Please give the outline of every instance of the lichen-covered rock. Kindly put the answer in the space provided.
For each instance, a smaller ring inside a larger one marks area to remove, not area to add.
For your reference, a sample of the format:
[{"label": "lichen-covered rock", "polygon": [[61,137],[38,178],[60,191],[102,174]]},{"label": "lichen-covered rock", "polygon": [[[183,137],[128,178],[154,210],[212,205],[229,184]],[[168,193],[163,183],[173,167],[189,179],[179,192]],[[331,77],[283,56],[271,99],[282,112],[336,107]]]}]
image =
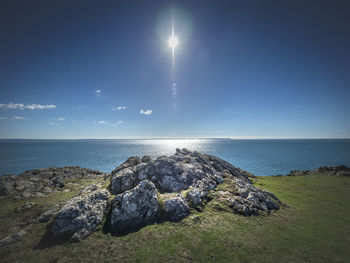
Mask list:
[{"label": "lichen-covered rock", "polygon": [[125,168],[119,172],[115,175],[111,177],[111,185],[110,183],[111,188],[111,192],[115,195],[131,189],[138,183],[139,179],[137,181],[134,171],[128,168]]},{"label": "lichen-covered rock", "polygon": [[164,215],[163,219],[166,220],[170,221],[177,222],[189,215],[190,211],[189,207],[187,203],[183,197],[179,194],[175,196],[173,195],[163,195],[163,203]]},{"label": "lichen-covered rock", "polygon": [[159,209],[159,205],[157,193],[155,185],[151,182],[147,180],[142,181],[134,188],[118,195],[114,199],[112,205],[111,222],[110,226],[111,232],[117,234],[121,234],[132,231],[136,230],[142,226],[147,224],[154,223],[157,219]]},{"label": "lichen-covered rock", "polygon": [[[244,215],[254,215],[262,211],[268,212],[279,208],[279,201],[276,197],[253,186],[250,180],[254,175],[238,168],[225,161],[213,156],[192,152],[186,149],[177,149],[175,154],[171,156],[161,156],[153,160],[144,157],[141,161],[136,157],[132,157],[113,171],[110,180],[110,189],[112,193],[117,195],[113,202],[113,208],[111,216],[111,228],[113,233],[125,233],[136,229],[143,225],[157,221],[179,221],[190,213],[189,204],[196,207],[202,205],[210,191],[214,190],[218,184],[223,183],[225,179],[234,182],[231,186],[232,191],[218,194],[222,200],[229,206],[232,211]],[[157,191],[159,196],[160,206],[158,210],[158,202]]]},{"label": "lichen-covered rock", "polygon": [[222,191],[214,192],[214,196],[216,197],[218,201],[228,206],[233,212],[241,214],[247,216],[254,215],[258,215],[262,211],[269,212],[272,210],[278,210],[280,202],[277,197],[270,193],[265,191],[263,191],[253,185],[236,178],[231,178],[232,184],[229,184],[230,191]]},{"label": "lichen-covered rock", "polygon": [[[169,157],[163,156],[159,157],[153,161],[152,159],[145,163],[138,163],[135,158],[131,160],[129,159],[115,170],[112,174],[111,179],[111,192],[114,194],[118,194],[126,190],[130,190],[143,180],[147,179],[153,182],[160,193],[174,193],[189,189],[190,187],[194,187],[198,189],[203,197],[211,190],[223,181],[223,177],[222,170],[216,170],[212,164],[212,162],[220,162],[218,158],[212,161],[205,155],[200,154],[196,152],[193,153],[185,149],[181,150],[178,149],[175,155]],[[135,166],[130,165],[131,162],[137,163]],[[123,170],[119,168],[124,166]],[[245,177],[241,173],[240,176]],[[239,173],[238,168],[236,173]],[[227,163],[225,167],[229,166]]]},{"label": "lichen-covered rock", "polygon": [[107,206],[107,202],[110,196],[109,192],[105,189],[99,189],[82,196],[78,196],[71,199],[61,208],[54,220],[52,225],[51,232],[53,236],[69,236],[70,240],[74,241],[78,241],[90,235],[101,223]]}]

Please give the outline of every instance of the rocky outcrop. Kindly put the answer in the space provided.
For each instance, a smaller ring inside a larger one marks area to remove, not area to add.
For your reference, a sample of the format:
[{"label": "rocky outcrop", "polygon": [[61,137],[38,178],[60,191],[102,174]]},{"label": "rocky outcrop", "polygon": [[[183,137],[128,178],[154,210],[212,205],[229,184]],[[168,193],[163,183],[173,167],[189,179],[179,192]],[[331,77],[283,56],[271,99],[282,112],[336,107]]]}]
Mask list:
[{"label": "rocky outcrop", "polygon": [[85,195],[80,195],[73,198],[66,203],[59,211],[52,224],[51,232],[53,236],[66,236],[73,241],[78,241],[90,235],[101,223],[107,208],[107,203],[110,196],[109,192],[105,189],[97,189]]},{"label": "rocky outcrop", "polygon": [[[62,206],[57,204],[41,214],[36,221],[42,223],[50,222],[49,235],[55,237],[63,237],[73,241],[78,241],[88,236],[104,222],[104,229],[108,229],[111,233],[119,235],[135,231],[148,224],[166,221],[178,222],[189,215],[193,209],[200,210],[214,198],[215,202],[224,204],[230,211],[247,216],[260,214],[261,212],[268,213],[279,208],[280,203],[277,197],[254,186],[251,181],[254,175],[236,167],[217,157],[190,151],[186,149],[176,149],[176,154],[169,156],[161,156],[153,160],[148,156],[140,157],[131,157],[112,171],[110,175],[97,171],[75,167],[52,168],[29,171],[19,176],[6,176],[0,177],[0,191],[2,195],[15,194],[27,197],[59,190],[72,183],[64,180],[72,178],[85,178],[102,179],[94,185],[86,186]],[[27,202],[17,209],[22,212],[34,205]],[[226,186],[225,191],[217,190],[219,183]]]},{"label": "rocky outcrop", "polygon": [[288,176],[304,176],[314,174],[334,175],[335,176],[350,176],[350,168],[346,166],[342,165],[340,166],[326,166],[320,167],[316,169],[312,170],[291,170],[289,174],[286,175]]},{"label": "rocky outcrop", "polygon": [[16,199],[20,198],[39,197],[44,195],[44,193],[49,193],[57,189],[61,189],[65,187],[64,180],[68,179],[79,178],[94,179],[101,178],[105,177],[105,173],[95,170],[88,169],[75,166],[76,167],[63,167],[59,168],[55,167],[51,168],[39,169],[27,171],[17,176],[13,175],[6,175],[0,176],[0,196],[12,194],[16,195]]},{"label": "rocky outcrop", "polygon": [[202,206],[210,192],[226,179],[232,181],[231,192],[221,193],[223,200],[231,206],[232,211],[244,215],[257,215],[262,211],[268,212],[279,209],[279,201],[276,197],[253,186],[250,180],[254,175],[238,168],[219,158],[212,156],[190,151],[186,149],[177,149],[175,154],[171,156],[161,156],[154,160],[147,158],[130,157],[126,162],[119,166],[111,173],[109,190],[116,196],[113,201],[111,219],[111,231],[118,234],[133,231],[144,225],[158,221],[179,221],[190,213],[190,206],[195,207]]}]

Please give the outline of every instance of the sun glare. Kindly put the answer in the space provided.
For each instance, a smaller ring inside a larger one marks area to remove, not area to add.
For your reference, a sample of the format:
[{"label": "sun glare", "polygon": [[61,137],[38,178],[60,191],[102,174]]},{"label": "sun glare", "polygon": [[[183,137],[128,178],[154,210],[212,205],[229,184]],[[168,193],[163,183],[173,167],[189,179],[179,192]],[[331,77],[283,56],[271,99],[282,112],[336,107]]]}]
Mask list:
[{"label": "sun glare", "polygon": [[178,41],[177,37],[173,36],[169,39],[169,45],[171,48],[175,48],[177,46],[178,42]]}]

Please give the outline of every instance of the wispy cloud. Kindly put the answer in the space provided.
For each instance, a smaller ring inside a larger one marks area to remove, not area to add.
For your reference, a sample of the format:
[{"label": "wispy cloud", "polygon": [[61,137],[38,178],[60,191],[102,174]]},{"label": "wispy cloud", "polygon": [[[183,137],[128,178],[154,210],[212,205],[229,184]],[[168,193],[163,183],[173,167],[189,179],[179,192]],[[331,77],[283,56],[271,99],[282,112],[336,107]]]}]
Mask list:
[{"label": "wispy cloud", "polygon": [[55,122],[50,122],[49,125],[54,126],[59,126],[59,124]]},{"label": "wispy cloud", "polygon": [[145,110],[141,109],[140,112],[140,114],[149,115],[153,114],[152,113],[152,110],[148,109],[149,110]]},{"label": "wispy cloud", "polygon": [[94,123],[101,124],[105,124],[108,122],[104,120],[99,120],[101,121],[94,121]]},{"label": "wispy cloud", "polygon": [[57,119],[57,120],[62,121],[66,120],[64,119],[66,118],[60,117],[58,118]]},{"label": "wispy cloud", "polygon": [[124,106],[117,106],[112,108],[113,111],[120,110],[124,110],[128,107]]},{"label": "wispy cloud", "polygon": [[98,89],[96,90],[95,91],[95,92],[97,96],[102,95],[102,90]]},{"label": "wispy cloud", "polygon": [[124,121],[120,120],[116,122],[111,125],[114,126],[114,127],[119,125],[123,123],[123,122]]},{"label": "wispy cloud", "polygon": [[4,120],[8,118],[5,117],[0,117],[0,120]]},{"label": "wispy cloud", "polygon": [[24,120],[24,117],[22,116],[14,116],[14,119],[19,120]]},{"label": "wispy cloud", "polygon": [[25,105],[22,103],[12,103],[4,104],[0,103],[0,109],[17,109],[22,110],[26,109],[31,110],[40,110],[55,109],[56,107],[56,105],[50,104],[46,105],[36,104],[31,104]]}]

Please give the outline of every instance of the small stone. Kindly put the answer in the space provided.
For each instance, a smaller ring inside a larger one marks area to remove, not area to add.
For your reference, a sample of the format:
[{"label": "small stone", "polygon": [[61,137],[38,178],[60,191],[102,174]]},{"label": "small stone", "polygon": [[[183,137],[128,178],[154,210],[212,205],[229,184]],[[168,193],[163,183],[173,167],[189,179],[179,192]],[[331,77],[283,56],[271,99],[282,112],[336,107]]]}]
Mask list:
[{"label": "small stone", "polygon": [[15,209],[15,212],[18,213],[23,212],[21,211],[27,210],[33,207],[35,204],[34,202],[26,202],[19,207]]},{"label": "small stone", "polygon": [[19,232],[12,234],[8,236],[1,240],[0,241],[0,247],[5,246],[20,240],[25,234],[26,236],[26,231],[22,230],[19,231]]}]

